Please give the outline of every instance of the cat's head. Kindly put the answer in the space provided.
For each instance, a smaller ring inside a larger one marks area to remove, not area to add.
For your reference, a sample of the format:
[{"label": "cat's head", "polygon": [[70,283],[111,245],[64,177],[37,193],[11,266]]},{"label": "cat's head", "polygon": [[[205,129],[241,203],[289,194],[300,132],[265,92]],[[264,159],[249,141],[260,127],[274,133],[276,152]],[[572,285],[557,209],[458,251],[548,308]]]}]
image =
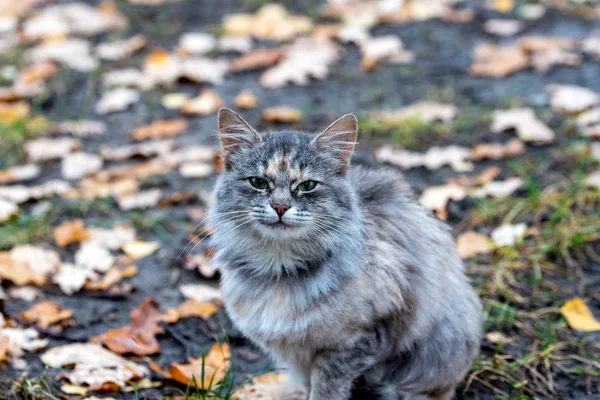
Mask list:
[{"label": "cat's head", "polygon": [[357,138],[357,119],[352,113],[341,117],[319,134],[310,134],[292,131],[258,133],[236,113],[228,109],[221,109],[218,116],[219,136],[223,148],[224,170],[216,187],[214,203],[211,208],[211,221],[222,234],[241,230],[272,239],[305,238],[322,236],[331,232],[344,232],[345,226],[357,211],[356,197],[346,175]]}]

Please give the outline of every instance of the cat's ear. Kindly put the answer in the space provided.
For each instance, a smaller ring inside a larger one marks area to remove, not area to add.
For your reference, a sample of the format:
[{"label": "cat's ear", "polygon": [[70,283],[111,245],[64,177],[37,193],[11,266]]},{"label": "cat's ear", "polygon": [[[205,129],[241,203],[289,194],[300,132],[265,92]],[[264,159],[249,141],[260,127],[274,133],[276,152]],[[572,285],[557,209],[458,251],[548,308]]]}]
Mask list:
[{"label": "cat's ear", "polygon": [[346,114],[335,121],[314,139],[313,142],[319,150],[326,151],[331,153],[340,160],[343,172],[348,168],[354,148],[357,143],[358,123],[356,116],[353,114]]},{"label": "cat's ear", "polygon": [[242,117],[235,112],[227,108],[221,108],[218,113],[218,127],[219,137],[224,153],[226,159],[231,155],[238,151],[240,148],[258,143],[261,140],[258,134]]}]

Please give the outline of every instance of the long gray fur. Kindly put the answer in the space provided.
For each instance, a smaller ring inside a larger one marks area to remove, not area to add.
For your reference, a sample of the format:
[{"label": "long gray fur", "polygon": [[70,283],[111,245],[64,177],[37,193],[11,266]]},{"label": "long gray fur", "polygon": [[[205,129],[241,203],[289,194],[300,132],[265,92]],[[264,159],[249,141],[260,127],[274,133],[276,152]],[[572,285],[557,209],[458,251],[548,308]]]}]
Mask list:
[{"label": "long gray fur", "polygon": [[[208,219],[215,229],[211,239],[216,251],[214,261],[221,273],[221,286],[227,311],[236,325],[247,337],[267,351],[280,366],[288,368],[295,381],[309,389],[310,400],[345,400],[366,387],[380,399],[449,399],[479,350],[481,306],[466,277],[449,228],[416,202],[409,187],[398,172],[386,168],[375,170],[348,166],[357,135],[355,116],[343,116],[319,136],[291,131],[257,133],[233,111],[222,109],[219,115],[219,132],[225,152],[225,171],[218,179]],[[286,226],[281,226],[271,204],[282,202],[292,207],[281,217]],[[312,192],[298,192],[296,185],[307,178],[320,182]],[[261,177],[269,182],[269,190],[259,190],[250,185],[248,177]]]}]

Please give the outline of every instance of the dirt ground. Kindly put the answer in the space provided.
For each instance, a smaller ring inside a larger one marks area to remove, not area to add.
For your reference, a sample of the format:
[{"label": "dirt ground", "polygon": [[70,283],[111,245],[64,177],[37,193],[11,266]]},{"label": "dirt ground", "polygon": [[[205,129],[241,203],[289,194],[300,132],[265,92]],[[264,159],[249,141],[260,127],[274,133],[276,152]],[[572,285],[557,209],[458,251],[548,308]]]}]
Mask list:
[{"label": "dirt ground", "polygon": [[[483,22],[495,13],[471,2],[478,10],[473,22],[456,24],[437,20],[374,28],[373,35],[399,34],[408,49],[415,53],[417,62],[409,65],[384,65],[369,73],[360,72],[360,56],[355,46],[345,46],[345,56],[326,79],[275,90],[266,90],[257,83],[258,72],[245,72],[228,75],[224,83],[214,88],[229,106],[240,89],[251,89],[260,100],[261,107],[241,114],[257,128],[277,129],[261,120],[261,108],[284,104],[303,110],[304,119],[291,127],[308,131],[319,130],[340,115],[351,111],[362,117],[372,110],[401,107],[424,99],[451,102],[461,109],[473,110],[464,120],[463,128],[428,143],[426,138],[412,147],[420,151],[434,144],[471,146],[477,143],[507,141],[512,133],[491,134],[487,121],[479,115],[514,103],[544,109],[549,103],[543,87],[550,83],[575,84],[600,92],[600,62],[587,58],[577,67],[556,66],[544,74],[527,68],[502,79],[474,78],[467,73],[475,44],[491,39],[504,44],[514,39],[495,39],[483,31]],[[484,339],[481,359],[472,371],[481,370],[476,379],[466,382],[457,392],[458,399],[559,399],[590,400],[600,398],[600,333],[584,334],[569,331],[556,313],[531,316],[541,309],[560,306],[566,299],[580,295],[596,316],[600,315],[600,261],[596,253],[600,252],[600,242],[594,241],[571,264],[547,251],[556,268],[542,274],[543,283],[533,280],[528,272],[518,273],[512,289],[525,298],[518,304],[505,293],[488,291],[486,287],[493,275],[485,266],[497,265],[497,259],[482,257],[466,261],[467,268],[486,305],[486,331],[499,331],[513,339],[502,348]],[[74,342],[87,342],[92,336],[129,323],[129,313],[148,297],[156,299],[164,310],[182,302],[177,287],[183,283],[209,282],[217,286],[217,279],[208,280],[182,267],[182,254],[189,251],[190,230],[195,226],[186,215],[186,207],[203,205],[200,199],[163,208],[121,212],[112,199],[62,207],[63,213],[52,217],[52,225],[82,217],[90,226],[112,226],[118,222],[133,222],[143,240],[161,242],[158,252],[138,262],[139,274],[128,281],[135,289],[126,295],[83,291],[67,297],[55,286],[43,287],[44,297],[74,311],[75,325],[60,333],[50,334],[48,348]],[[134,128],[157,119],[179,117],[179,112],[162,109],[160,99],[167,89],[157,89],[142,93],[142,99],[126,111],[98,117],[92,108],[102,88],[97,75],[63,70],[50,81],[50,96],[34,100],[34,109],[51,120],[80,119],[102,120],[109,128],[105,135],[85,140],[85,151],[96,152],[101,143],[117,146],[128,142],[126,134]],[[231,341],[233,371],[239,383],[247,376],[272,368],[270,361],[237,331],[223,311],[206,321],[196,318],[183,319],[159,335],[161,354],[149,358],[163,366],[198,355],[218,339]],[[121,0],[117,5],[132,20],[129,29],[119,35],[143,33],[154,47],[173,48],[180,34],[189,31],[211,31],[228,13],[257,10],[258,2],[223,0],[184,1],[153,7],[133,6]],[[547,113],[549,124],[559,135],[556,144],[528,147],[527,153],[516,160],[478,162],[473,175],[492,165],[501,165],[503,177],[520,168],[528,174],[528,182],[535,182],[542,188],[568,180],[575,162],[566,148],[577,141],[560,118]],[[581,39],[600,26],[599,20],[588,20],[550,9],[540,20],[528,21],[521,35],[537,34]],[[167,193],[186,192],[208,194],[215,178],[190,180],[174,172],[144,182],[149,187],[160,187]],[[189,131],[178,138],[182,146],[197,144],[215,145],[216,116],[191,118]],[[449,221],[458,233],[474,225],[482,205],[472,198],[450,204]],[[404,172],[417,193],[459,174],[447,168],[437,171],[418,168]],[[357,150],[357,162],[372,163],[371,150],[390,141],[390,135],[363,133]],[[6,367],[0,371],[0,398],[13,398],[9,387],[24,373]],[[179,393],[183,386],[167,383],[164,387],[140,391],[139,398],[160,399]],[[315,1],[285,1],[288,9],[314,16],[320,2]],[[38,354],[26,354],[28,377],[39,377],[46,371]],[[16,315],[31,306],[30,301],[10,300],[4,303],[6,315]],[[60,175],[60,163],[49,163],[34,184]],[[59,369],[47,369],[47,381],[54,394],[60,393]],[[539,355],[550,346],[562,346],[556,360]],[[194,95],[200,86],[182,81],[176,89]],[[565,361],[565,356],[586,353],[588,364]],[[505,325],[505,317],[498,314],[515,310],[514,323]],[[546,329],[552,330],[553,344],[543,344]],[[73,258],[72,248],[60,249],[63,259]],[[118,399],[134,398],[134,394],[112,393]],[[494,357],[499,353],[510,356],[505,363]],[[492,216],[485,223],[502,220],[502,216]],[[99,42],[107,39],[103,34],[93,40]],[[502,373],[513,377],[503,383]],[[527,356],[536,358],[535,362],[523,361]],[[559,358],[567,364],[555,366]],[[29,213],[36,204],[25,206]],[[548,375],[553,386],[547,387]],[[51,242],[48,237],[37,242]]]}]

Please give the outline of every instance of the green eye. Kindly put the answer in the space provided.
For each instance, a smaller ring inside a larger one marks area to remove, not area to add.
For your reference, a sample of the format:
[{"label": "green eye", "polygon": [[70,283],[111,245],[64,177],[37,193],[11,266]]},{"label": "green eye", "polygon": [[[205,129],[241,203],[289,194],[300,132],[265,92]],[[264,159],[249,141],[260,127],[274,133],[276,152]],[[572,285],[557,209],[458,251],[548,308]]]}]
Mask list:
[{"label": "green eye", "polygon": [[297,189],[301,191],[310,191],[314,189],[317,185],[317,182],[312,180],[308,180],[301,183],[297,186]]},{"label": "green eye", "polygon": [[258,189],[266,189],[269,187],[268,182],[258,177],[251,177],[247,179],[249,180],[249,181],[252,186]]}]

